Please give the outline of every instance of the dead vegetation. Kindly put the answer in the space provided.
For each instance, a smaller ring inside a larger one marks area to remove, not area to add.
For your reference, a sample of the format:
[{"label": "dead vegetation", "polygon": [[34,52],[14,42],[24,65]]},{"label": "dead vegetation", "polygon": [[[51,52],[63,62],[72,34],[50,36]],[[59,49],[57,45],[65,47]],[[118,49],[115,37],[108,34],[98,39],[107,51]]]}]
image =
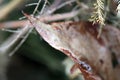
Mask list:
[{"label": "dead vegetation", "polygon": [[[29,14],[28,13],[23,11],[24,18],[27,18],[24,20],[20,20],[5,22],[0,23],[0,29],[6,31],[12,31],[8,29],[19,29],[17,33],[13,33],[6,41],[2,42],[1,46],[0,47],[0,51],[1,55],[5,55],[6,57],[6,54],[12,56],[21,46],[27,38],[32,32],[33,29],[35,29],[41,37],[51,46],[56,49],[62,52],[70,58],[73,62],[68,63],[63,65],[65,65],[67,69],[68,67],[70,72],[68,73],[70,77],[74,78],[79,77],[81,78],[81,76],[86,80],[119,80],[120,62],[120,33],[119,26],[120,20],[118,16],[119,16],[119,5],[117,8],[118,2],[115,0],[96,0],[96,2],[94,5],[94,1],[90,0],[85,0],[81,1],[77,0],[55,0],[51,2],[47,1],[40,0],[36,3],[33,3],[26,6],[29,6],[36,5],[35,9],[34,9],[33,13]],[[5,13],[4,15],[0,15],[0,20],[3,20],[8,13],[12,11],[12,9],[14,9],[17,4],[21,4],[23,1],[19,2],[19,0],[13,0],[0,10],[0,12]],[[39,12],[38,10],[39,5],[40,7],[40,3],[43,3],[42,7]],[[8,7],[9,4],[12,4],[13,1],[14,6]],[[69,64],[70,64],[74,65],[69,68]],[[63,9],[65,11],[63,11],[59,9]],[[77,74],[74,72],[78,71]],[[14,1],[18,1],[18,3],[16,2]],[[114,10],[117,9],[118,11]],[[8,9],[5,8],[7,7]]]}]

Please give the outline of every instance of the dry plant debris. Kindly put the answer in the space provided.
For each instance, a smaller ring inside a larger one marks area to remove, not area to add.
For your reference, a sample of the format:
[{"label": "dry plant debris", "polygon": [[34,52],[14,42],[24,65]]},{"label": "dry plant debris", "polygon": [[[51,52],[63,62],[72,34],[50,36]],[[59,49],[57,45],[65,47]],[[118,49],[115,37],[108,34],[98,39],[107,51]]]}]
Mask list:
[{"label": "dry plant debris", "polygon": [[[119,54],[120,52],[115,52],[116,51],[114,46],[116,46],[120,49],[120,41],[119,37],[120,31],[117,29],[108,25],[107,24],[105,28],[103,28],[103,33],[100,38],[97,38],[98,32],[98,24],[94,24],[94,25],[90,22],[81,21],[79,22],[64,22],[58,23],[46,24],[34,18],[29,16],[29,19],[32,24],[38,32],[43,38],[46,41],[53,47],[56,49],[60,50],[73,60],[76,64],[75,66],[80,69],[84,76],[85,80],[116,80],[115,74],[114,73],[114,69],[112,65],[111,52],[109,49],[110,47],[116,54]],[[112,35],[110,34],[114,33],[115,30],[116,34]],[[116,42],[114,43],[113,41],[111,45],[111,42],[112,40]],[[111,38],[116,37],[113,39]],[[73,68],[74,70],[74,67]]]},{"label": "dry plant debris", "polygon": [[[29,19],[30,23],[28,21],[16,22],[12,23],[6,23],[0,24],[1,25],[0,28],[4,26],[6,24],[12,24],[7,27],[10,27],[11,25],[14,26],[13,24],[21,22],[24,27],[26,25],[34,26],[36,30],[49,45],[58,50],[62,52],[74,61],[74,63],[75,63],[71,69],[71,73],[72,73],[77,69],[79,69],[83,75],[85,80],[120,80],[119,74],[120,68],[119,66],[120,62],[120,30],[115,27],[105,24],[105,20],[103,12],[102,12],[104,9],[103,3],[104,5],[104,0],[97,0],[97,4],[95,4],[96,7],[94,8],[98,11],[92,16],[92,20],[94,23],[88,21],[84,21],[82,20],[77,22],[75,21],[55,22],[48,24],[44,23],[46,22],[63,19],[71,17],[73,17],[78,14],[79,11],[73,11],[73,13],[65,15],[66,14],[56,15],[50,15],[45,18],[46,17],[40,18],[35,18],[24,13],[25,16]],[[113,66],[113,58],[112,54],[114,54],[117,62],[119,63],[115,66]],[[102,30],[101,37],[100,35],[98,39],[97,36],[99,35],[99,31],[100,27],[99,25],[106,26],[102,28]],[[26,34],[28,31],[29,30],[26,30]],[[35,10],[34,14],[36,12],[36,8]],[[75,15],[72,14],[76,13],[75,14]],[[43,9],[45,8],[44,6]],[[53,11],[54,13],[54,8]]]}]

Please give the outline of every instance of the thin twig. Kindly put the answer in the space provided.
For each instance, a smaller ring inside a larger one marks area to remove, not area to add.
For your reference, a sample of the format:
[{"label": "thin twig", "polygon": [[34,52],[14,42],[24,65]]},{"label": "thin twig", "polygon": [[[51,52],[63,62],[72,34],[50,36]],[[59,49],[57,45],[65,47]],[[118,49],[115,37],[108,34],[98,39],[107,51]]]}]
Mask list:
[{"label": "thin twig", "polygon": [[25,5],[27,7],[39,4],[37,3],[33,3]]},{"label": "thin twig", "polygon": [[33,12],[33,16],[35,14],[40,4],[41,0],[39,0]]},{"label": "thin twig", "polygon": [[[13,52],[9,55],[11,55],[21,46],[28,36],[32,30],[31,28],[31,31],[29,26],[28,28],[29,23],[26,21],[24,21],[25,24],[21,26],[27,25],[27,27],[24,27],[22,31],[21,29],[21,32],[17,34],[15,34],[11,37],[9,38],[11,39],[9,39],[2,44],[0,48],[0,51],[5,54],[5,53],[10,52],[8,53]],[[58,14],[55,16],[50,16],[45,18],[45,17],[41,20],[46,21],[47,21],[47,22],[56,20],[66,18],[70,18],[78,14],[78,11],[74,11],[74,12],[64,14],[64,16],[59,14]],[[36,6],[36,7],[33,13],[34,15],[35,13],[38,8],[39,4]],[[21,36],[25,36],[25,38],[21,40],[18,39],[21,39]],[[46,1],[43,8],[41,8],[44,10],[46,3]],[[38,3],[39,3],[42,1],[40,0],[39,1]],[[56,11],[58,9],[57,7]],[[42,9],[41,11],[42,14]],[[49,19],[50,18],[52,19]],[[10,42],[12,43],[9,43]]]},{"label": "thin twig", "polygon": [[42,14],[44,10],[47,3],[47,0],[45,0],[45,2],[40,12],[40,16]]},{"label": "thin twig", "polygon": [[76,1],[77,0],[69,0],[71,1],[67,1],[58,6],[55,7],[47,11],[47,13],[51,14],[55,12],[57,10],[67,5]]},{"label": "thin twig", "polygon": [[19,33],[21,31],[16,30],[12,30],[5,28],[7,29],[3,28],[2,31],[4,31],[12,33]]},{"label": "thin twig", "polygon": [[5,28],[16,28],[25,26],[28,22],[28,20],[24,20],[20,21],[21,20],[17,21],[12,21],[0,23],[0,29]]},{"label": "thin twig", "polygon": [[[26,40],[31,32],[32,32],[33,28],[33,27],[29,30],[28,31],[25,35],[24,37],[20,42],[14,49],[15,50],[11,50],[13,51],[9,53],[9,56],[12,56],[21,46]],[[28,24],[27,26],[29,27]]]},{"label": "thin twig", "polygon": [[22,28],[20,32],[21,33],[15,33],[11,36],[1,45],[0,46],[0,52],[4,53],[3,54],[13,51],[16,46],[16,44],[17,46],[20,41],[21,43],[21,36],[22,36],[26,35],[29,30],[31,27],[27,26],[23,28]]},{"label": "thin twig", "polygon": [[[48,15],[46,16],[42,16],[38,19],[42,22],[49,22],[63,20],[68,18],[72,18],[79,14],[79,11],[73,11],[71,12],[60,14]],[[25,26],[28,22],[28,20],[24,20],[20,21],[12,21],[8,22],[0,23],[0,29],[5,28],[16,28]]]},{"label": "thin twig", "polygon": [[[28,30],[24,37],[19,43],[12,51],[13,52],[9,53],[9,56],[12,56],[20,47],[25,41],[34,28],[33,26],[32,28]],[[35,14],[38,8],[41,1],[42,0],[39,0],[37,5],[33,13],[33,16]],[[42,8],[41,12],[42,14],[42,9],[43,11],[46,4],[46,0],[45,3]],[[26,25],[25,28],[30,27],[30,25]]]}]

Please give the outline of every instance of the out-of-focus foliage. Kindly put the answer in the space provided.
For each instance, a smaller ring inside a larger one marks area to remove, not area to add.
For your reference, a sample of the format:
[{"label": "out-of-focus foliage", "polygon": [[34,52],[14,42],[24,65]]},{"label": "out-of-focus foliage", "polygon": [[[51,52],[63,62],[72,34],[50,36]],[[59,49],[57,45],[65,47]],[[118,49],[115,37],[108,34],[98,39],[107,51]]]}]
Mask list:
[{"label": "out-of-focus foliage", "polygon": [[[64,61],[65,55],[61,54],[62,53],[54,49],[50,46],[41,38],[40,37],[34,30],[29,36],[25,42],[15,54],[11,57],[9,57],[10,61],[8,61],[7,72],[6,70],[7,78],[9,80],[64,80],[68,79],[64,72],[64,68],[62,64],[63,59]],[[19,20],[20,17],[23,17],[23,14],[20,12],[23,10],[28,13],[32,13],[35,7],[36,6],[25,7],[26,4],[31,3],[37,2],[39,0],[22,0],[21,3],[8,13],[5,18],[1,20],[1,22],[17,20]],[[14,33],[15,32],[12,32],[0,30],[0,44],[2,44],[10,35]],[[2,2],[0,6],[0,8],[1,8],[7,4],[11,1],[15,1],[13,0],[1,0]],[[1,58],[0,58],[0,60],[5,60]],[[14,31],[17,29],[13,29]],[[52,2],[52,1],[53,0],[49,1]],[[44,2],[40,3],[42,4]],[[42,7],[41,5],[39,6]]]}]

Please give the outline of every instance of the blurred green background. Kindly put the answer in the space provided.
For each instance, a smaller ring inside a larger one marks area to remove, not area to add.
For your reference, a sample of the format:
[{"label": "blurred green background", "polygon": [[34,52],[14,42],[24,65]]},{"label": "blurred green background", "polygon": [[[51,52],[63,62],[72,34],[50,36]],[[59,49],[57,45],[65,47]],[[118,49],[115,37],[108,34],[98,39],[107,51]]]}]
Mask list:
[{"label": "blurred green background", "polygon": [[[49,44],[45,42],[35,30],[32,31],[32,32],[24,43],[14,55],[8,58],[10,59],[8,64],[7,67],[7,76],[8,80],[68,80],[68,78],[65,73],[63,64],[62,63],[66,56],[62,53],[52,48]],[[11,11],[5,18],[0,21],[0,22],[4,22],[17,20],[24,15],[21,12],[21,10],[23,10],[29,14],[30,13],[32,13],[35,7],[36,6],[25,7],[25,5],[31,3],[38,2],[38,0],[23,0],[17,7],[12,10]],[[13,33],[6,31],[0,30],[0,44],[1,44]],[[0,5],[1,7],[13,0],[0,0],[2,1]],[[51,4],[53,1],[53,0],[49,0]],[[43,3],[42,1],[40,8],[41,8]]]},{"label": "blurred green background", "polygon": [[66,80],[67,78],[64,72],[64,68],[62,64],[62,62],[64,59],[65,55],[62,53],[54,49],[45,42],[44,40],[40,39],[40,36],[36,34],[30,34],[30,35],[23,45],[20,48],[12,57],[9,63],[8,69],[7,73],[9,80]]}]

